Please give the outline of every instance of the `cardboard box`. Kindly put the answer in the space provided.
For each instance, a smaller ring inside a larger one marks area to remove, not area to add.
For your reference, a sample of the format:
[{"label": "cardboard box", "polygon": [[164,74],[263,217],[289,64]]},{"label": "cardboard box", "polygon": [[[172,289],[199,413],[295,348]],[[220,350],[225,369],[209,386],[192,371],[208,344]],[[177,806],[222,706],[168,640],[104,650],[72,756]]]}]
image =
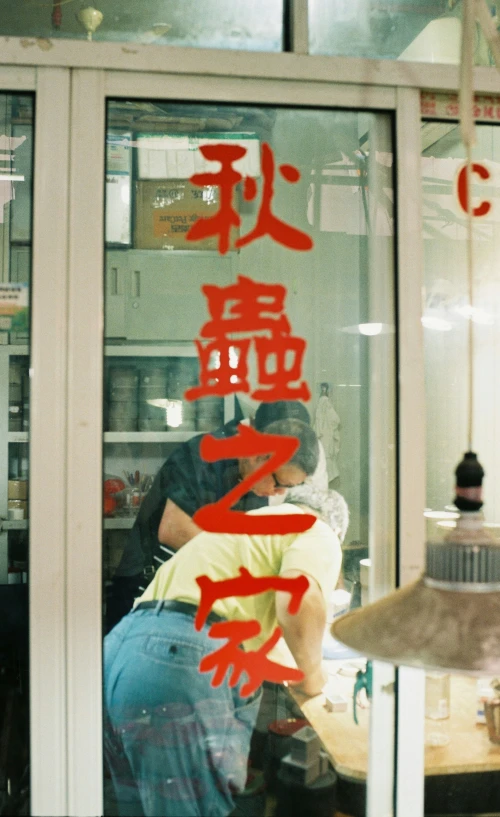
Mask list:
[{"label": "cardboard box", "polygon": [[[186,241],[186,234],[194,222],[200,217],[210,217],[219,210],[219,189],[215,186],[198,187],[185,180],[151,181],[136,182],[135,217],[135,236],[134,245],[137,249],[200,250],[218,251],[219,235],[196,241]],[[238,231],[234,230],[231,244],[232,248],[238,235]]]},{"label": "cardboard box", "polygon": [[8,499],[11,500],[17,499],[18,500],[26,500],[28,497],[28,484],[27,480],[8,480]]}]

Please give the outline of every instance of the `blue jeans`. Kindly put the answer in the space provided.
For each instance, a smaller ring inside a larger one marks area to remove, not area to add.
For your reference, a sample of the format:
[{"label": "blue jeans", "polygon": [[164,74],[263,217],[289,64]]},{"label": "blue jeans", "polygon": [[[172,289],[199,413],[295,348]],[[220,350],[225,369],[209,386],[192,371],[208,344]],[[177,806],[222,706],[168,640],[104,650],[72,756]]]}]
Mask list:
[{"label": "blue jeans", "polygon": [[245,787],[250,739],[257,715],[260,699],[260,691],[250,698],[242,698],[239,692],[241,683],[231,689],[226,681],[219,687],[210,686],[211,673],[200,673],[198,666],[202,658],[226,642],[208,637],[209,624],[200,633],[194,630],[194,618],[186,614],[157,608],[132,611],[104,638],[105,755],[111,773],[121,817],[225,817],[234,807],[232,795]]}]

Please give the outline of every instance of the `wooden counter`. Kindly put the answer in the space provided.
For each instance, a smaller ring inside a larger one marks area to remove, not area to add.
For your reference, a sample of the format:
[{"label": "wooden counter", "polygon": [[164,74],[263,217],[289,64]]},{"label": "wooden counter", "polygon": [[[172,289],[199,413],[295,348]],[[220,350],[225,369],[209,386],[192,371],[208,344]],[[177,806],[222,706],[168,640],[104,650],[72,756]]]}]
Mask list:
[{"label": "wooden counter", "polygon": [[[452,675],[450,691],[450,718],[445,721],[433,721],[426,719],[426,733],[439,724],[445,724],[450,740],[445,747],[425,746],[425,776],[500,771],[500,746],[490,742],[486,725],[476,724],[476,678]],[[338,774],[351,780],[365,781],[367,777],[369,709],[358,709],[359,726],[353,721],[352,696],[354,678],[335,675],[335,691],[348,699],[348,707],[346,712],[328,712],[325,708],[325,695],[307,699],[296,693],[292,695],[315,730],[327,751]]]}]

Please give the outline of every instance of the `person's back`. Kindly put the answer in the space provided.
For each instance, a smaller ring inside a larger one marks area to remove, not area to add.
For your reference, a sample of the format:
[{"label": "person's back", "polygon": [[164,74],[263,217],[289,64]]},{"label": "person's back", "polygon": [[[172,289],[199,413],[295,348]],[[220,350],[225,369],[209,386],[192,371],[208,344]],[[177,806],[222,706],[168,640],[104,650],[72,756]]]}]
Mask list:
[{"label": "person's back", "polygon": [[[241,568],[245,568],[254,577],[276,576],[287,570],[298,570],[312,578],[318,583],[325,599],[334,586],[340,569],[341,551],[338,538],[330,526],[318,518],[313,526],[304,533],[274,534],[263,535],[200,533],[176,553],[175,557],[161,566],[152,582],[136,603],[152,600],[179,600],[198,605],[202,594],[195,578],[204,575],[216,582],[237,577]],[[270,598],[275,594],[270,592],[249,596],[233,596],[215,601],[213,611],[230,620],[258,619],[262,629],[261,635],[248,644],[249,648],[256,648],[268,637],[276,625],[275,610]],[[268,507],[252,511],[250,515],[276,514],[283,515],[310,512],[298,506],[285,503],[274,508]]]}]

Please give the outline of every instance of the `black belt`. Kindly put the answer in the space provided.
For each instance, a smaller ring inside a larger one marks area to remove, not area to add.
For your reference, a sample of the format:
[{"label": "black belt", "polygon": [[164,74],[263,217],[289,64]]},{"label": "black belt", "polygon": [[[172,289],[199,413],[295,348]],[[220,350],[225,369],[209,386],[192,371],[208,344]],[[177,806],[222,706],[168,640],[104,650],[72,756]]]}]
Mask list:
[{"label": "black belt", "polygon": [[[177,612],[185,614],[195,618],[198,611],[198,606],[194,604],[177,600],[153,600],[141,602],[133,608],[133,612],[143,609],[157,609],[158,612],[163,611]],[[205,622],[211,624],[228,620],[214,612],[209,612]]]}]

